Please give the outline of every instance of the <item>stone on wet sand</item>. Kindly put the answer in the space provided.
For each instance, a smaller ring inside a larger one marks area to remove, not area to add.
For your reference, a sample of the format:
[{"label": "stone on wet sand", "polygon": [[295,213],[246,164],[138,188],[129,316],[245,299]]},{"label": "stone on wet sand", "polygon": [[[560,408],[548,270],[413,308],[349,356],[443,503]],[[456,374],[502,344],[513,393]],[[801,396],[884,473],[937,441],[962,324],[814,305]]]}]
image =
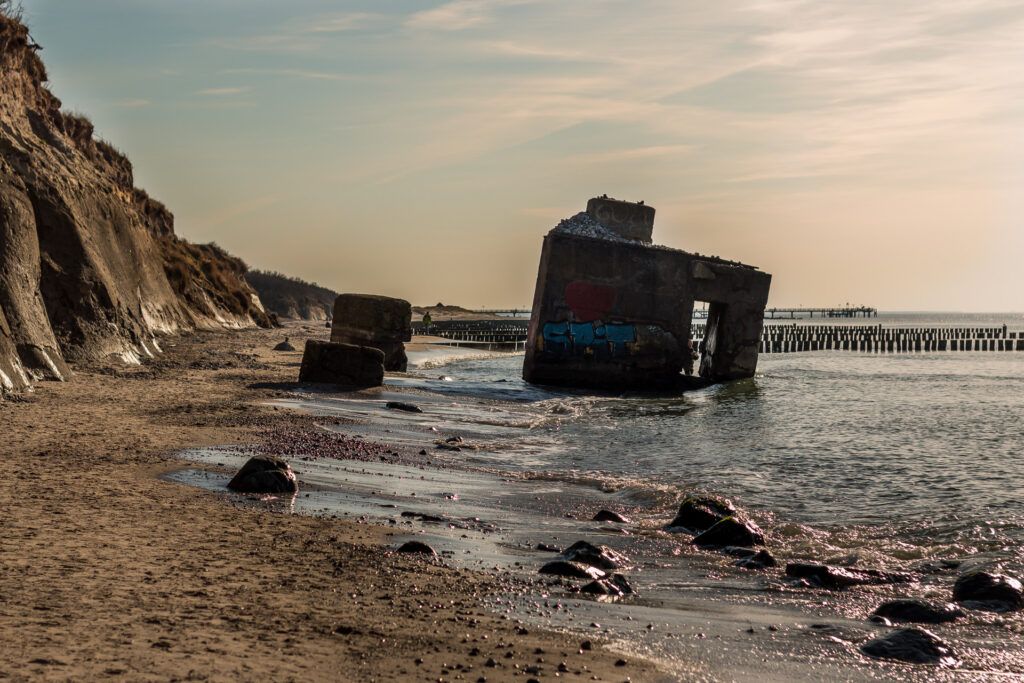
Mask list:
[{"label": "stone on wet sand", "polygon": [[960,576],[954,584],[953,597],[955,601],[973,607],[995,611],[1014,611],[1024,608],[1024,588],[1019,580],[1010,576],[980,571],[973,571]]},{"label": "stone on wet sand", "polygon": [[763,549],[749,556],[742,557],[734,562],[735,566],[746,569],[757,570],[769,568],[777,566],[777,561],[767,550]]},{"label": "stone on wet sand", "polygon": [[810,584],[830,589],[841,589],[853,586],[864,585],[875,585],[895,583],[906,583],[913,580],[913,576],[906,573],[884,571],[868,569],[857,569],[805,563],[788,563],[786,567],[786,576],[799,579],[806,579]]},{"label": "stone on wet sand", "polygon": [[297,481],[294,473],[286,461],[277,457],[263,455],[250,458],[236,474],[227,485],[229,489],[240,492],[249,493],[294,493],[298,491]]},{"label": "stone on wet sand", "polygon": [[295,351],[296,349],[289,341],[287,337],[285,340],[279,343],[273,347],[273,351]]},{"label": "stone on wet sand", "polygon": [[401,545],[396,551],[400,553],[417,554],[423,554],[433,556],[437,556],[437,552],[430,546],[420,541],[408,541]]},{"label": "stone on wet sand", "polygon": [[621,597],[627,595],[632,594],[633,590],[626,577],[620,574],[614,574],[609,577],[593,581],[583,586],[580,590],[581,593],[602,596]]},{"label": "stone on wet sand", "polygon": [[348,344],[308,340],[306,343],[299,375],[299,382],[325,383],[360,388],[379,386],[383,385],[384,369],[384,353],[375,348]]},{"label": "stone on wet sand", "polygon": [[917,599],[897,599],[885,602],[874,611],[873,615],[885,618],[893,622],[907,622],[936,624],[952,622],[959,618],[964,616],[964,612],[952,604],[948,603],[939,604]]},{"label": "stone on wet sand", "polygon": [[630,523],[629,519],[624,517],[618,513],[604,509],[602,509],[593,516],[592,521],[603,522],[612,522],[624,524]]},{"label": "stone on wet sand", "polygon": [[705,531],[724,519],[735,515],[737,511],[732,502],[727,499],[714,496],[688,496],[681,504],[675,518],[668,524],[668,528],[682,528],[697,532]]},{"label": "stone on wet sand", "polygon": [[757,525],[750,521],[735,516],[731,516],[723,519],[692,539],[692,544],[703,547],[740,546],[763,546],[765,542],[763,533]]},{"label": "stone on wet sand", "polygon": [[581,563],[562,560],[558,560],[547,563],[538,570],[540,574],[546,574],[570,578],[595,580],[604,578],[607,574],[598,568],[586,565]]},{"label": "stone on wet sand", "polygon": [[618,569],[629,566],[630,562],[629,558],[604,545],[596,546],[586,541],[578,541],[564,550],[561,554],[567,561],[579,563],[605,570]]},{"label": "stone on wet sand", "polygon": [[394,401],[390,401],[385,404],[386,409],[417,413],[423,413],[422,409],[415,405],[410,403]]},{"label": "stone on wet sand", "polygon": [[870,641],[859,648],[863,653],[871,657],[917,664],[927,664],[954,667],[959,665],[959,661],[951,648],[934,634],[926,630],[914,628],[903,628],[891,632],[879,638]]}]

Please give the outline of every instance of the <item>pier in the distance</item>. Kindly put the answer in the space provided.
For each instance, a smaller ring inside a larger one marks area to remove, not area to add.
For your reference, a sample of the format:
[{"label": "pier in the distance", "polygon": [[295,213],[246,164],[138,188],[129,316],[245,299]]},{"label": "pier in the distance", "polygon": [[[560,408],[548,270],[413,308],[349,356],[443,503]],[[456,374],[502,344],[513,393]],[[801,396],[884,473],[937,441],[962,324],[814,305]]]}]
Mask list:
[{"label": "pier in the distance", "polygon": [[822,318],[838,318],[877,317],[878,313],[876,308],[861,306],[852,307],[851,306],[839,307],[807,308],[803,307],[793,308],[766,308],[765,313],[765,319],[788,318],[793,319],[806,317],[811,318],[817,317]]}]

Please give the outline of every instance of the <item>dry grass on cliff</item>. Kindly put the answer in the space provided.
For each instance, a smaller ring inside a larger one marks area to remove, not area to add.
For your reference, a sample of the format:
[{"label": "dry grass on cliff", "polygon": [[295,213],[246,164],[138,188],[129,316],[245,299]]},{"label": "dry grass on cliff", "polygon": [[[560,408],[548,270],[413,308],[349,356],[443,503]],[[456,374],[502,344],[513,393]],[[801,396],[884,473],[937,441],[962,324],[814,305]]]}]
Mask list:
[{"label": "dry grass on cliff", "polygon": [[23,18],[23,7],[21,1],[9,0],[0,0],[0,14],[4,17],[21,23]]},{"label": "dry grass on cliff", "polygon": [[21,69],[39,83],[47,82],[48,77],[44,64],[35,51],[41,48],[31,39],[28,28],[23,22],[23,10],[20,2],[12,0],[0,0],[0,63],[10,67]]},{"label": "dry grass on cliff", "polygon": [[207,310],[209,301],[236,315],[249,316],[260,326],[269,327],[271,323],[267,315],[253,304],[253,291],[244,277],[248,267],[242,260],[228,253],[216,244],[194,244],[173,236],[161,238],[161,245],[164,256],[164,270],[173,289],[190,305],[200,311]]},{"label": "dry grass on cliff", "polygon": [[246,279],[258,293],[265,308],[282,318],[292,317],[321,320],[332,316],[334,302],[338,295],[335,291],[311,282],[272,271],[251,270],[244,275]]}]

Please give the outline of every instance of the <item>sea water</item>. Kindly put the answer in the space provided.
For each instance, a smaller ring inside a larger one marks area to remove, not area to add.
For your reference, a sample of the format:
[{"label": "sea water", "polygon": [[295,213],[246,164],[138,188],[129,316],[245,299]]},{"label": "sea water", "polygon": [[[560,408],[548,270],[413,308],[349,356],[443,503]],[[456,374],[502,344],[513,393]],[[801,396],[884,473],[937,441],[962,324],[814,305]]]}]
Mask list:
[{"label": "sea water", "polygon": [[[1024,547],[1024,352],[874,353],[825,351],[809,353],[762,355],[756,377],[674,397],[567,392],[528,385],[520,379],[521,355],[456,363],[443,369],[452,382],[418,377],[399,382],[463,402],[484,401],[477,421],[469,409],[458,417],[486,454],[470,456],[473,462],[495,468],[530,472],[536,476],[598,479],[610,487],[633,490],[637,502],[670,505],[686,492],[717,492],[786,522],[811,525],[841,534],[859,533],[882,540],[870,552],[928,556],[955,551],[987,554],[1019,565]],[[904,315],[870,319],[892,327],[960,326],[1024,328],[1024,315]]]},{"label": "sea water", "polygon": [[[575,391],[529,385],[521,381],[522,354],[502,354],[437,366],[432,360],[404,375],[389,376],[385,395],[301,391],[288,404],[322,414],[329,428],[371,439],[427,450],[454,469],[397,468],[383,464],[294,463],[299,475],[317,486],[305,510],[380,517],[408,509],[442,513],[457,521],[451,533],[423,524],[454,562],[534,572],[547,558],[528,552],[536,541],[563,545],[581,538],[609,544],[633,557],[639,569],[630,575],[641,596],[619,609],[592,614],[577,602],[573,611],[549,610],[536,620],[543,626],[576,629],[590,620],[604,624],[603,637],[620,638],[625,651],[639,651],[679,665],[698,663],[709,679],[732,678],[851,680],[881,677],[936,679],[933,672],[881,668],[857,654],[856,643],[877,634],[864,618],[884,597],[911,596],[947,601],[957,572],[973,566],[1024,576],[1024,352],[878,353],[826,351],[761,355],[756,377],[675,396]],[[721,554],[689,551],[687,537],[663,531],[683,496],[698,491],[729,496],[768,532],[770,549],[780,558],[917,572],[922,580],[912,585],[831,594],[788,588],[782,578],[736,570]],[[1024,619],[973,612],[967,621],[938,631],[965,652],[975,670],[1024,674]],[[1002,327],[1024,331],[1024,315],[901,314],[845,321],[799,321],[795,324],[882,324],[888,327]],[[598,505],[630,515],[629,535],[587,521]],[[382,398],[419,403],[424,414],[384,410]],[[453,436],[462,441],[458,452],[434,448]],[[541,613],[535,604],[522,604],[515,617]],[[660,625],[655,631],[636,629],[638,619]],[[720,641],[706,648],[705,633]],[[457,520],[478,520],[463,528]]]}]

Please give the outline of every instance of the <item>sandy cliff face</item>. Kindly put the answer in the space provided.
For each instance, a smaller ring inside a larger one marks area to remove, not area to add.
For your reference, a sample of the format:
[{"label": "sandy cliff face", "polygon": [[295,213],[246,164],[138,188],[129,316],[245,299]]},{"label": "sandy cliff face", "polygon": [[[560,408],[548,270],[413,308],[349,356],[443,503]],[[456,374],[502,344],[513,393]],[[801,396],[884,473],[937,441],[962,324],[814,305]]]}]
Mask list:
[{"label": "sandy cliff face", "polygon": [[155,335],[214,325],[246,326],[268,323],[257,296],[244,280],[245,265],[213,245],[192,245],[174,236],[172,213],[133,185],[132,163],[109,144],[93,138],[92,125],[82,117],[61,113],[61,102],[47,90],[45,69],[22,23],[0,15],[0,391],[27,387],[35,379],[64,379],[68,373],[66,362],[118,355],[130,359],[153,352]]}]

